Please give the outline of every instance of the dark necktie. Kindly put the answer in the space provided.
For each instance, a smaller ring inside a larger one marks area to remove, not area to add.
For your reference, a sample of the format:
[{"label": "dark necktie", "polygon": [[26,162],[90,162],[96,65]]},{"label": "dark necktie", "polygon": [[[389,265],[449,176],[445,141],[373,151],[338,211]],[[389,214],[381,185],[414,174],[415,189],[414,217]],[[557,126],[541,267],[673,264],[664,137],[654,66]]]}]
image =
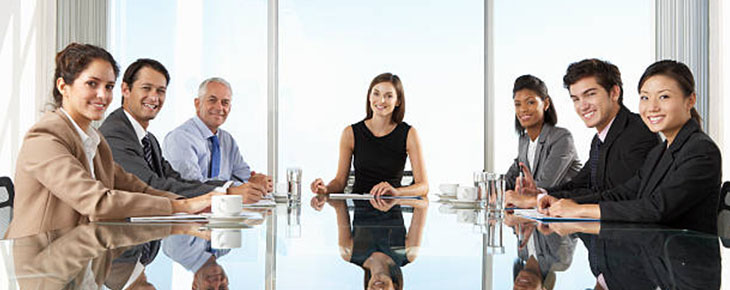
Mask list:
[{"label": "dark necktie", "polygon": [[218,136],[214,135],[208,138],[212,142],[210,168],[208,177],[211,178],[217,177],[219,175],[220,167],[220,158],[221,160],[220,151],[220,146]]},{"label": "dark necktie", "polygon": [[597,171],[599,162],[600,154],[600,148],[603,142],[598,138],[598,135],[596,135],[593,140],[590,152],[589,162],[591,171],[591,188],[600,188],[599,179],[597,175]]},{"label": "dark necktie", "polygon": [[152,153],[152,149],[151,142],[149,138],[149,135],[145,135],[142,139],[144,158],[151,170],[157,173],[156,166],[154,166],[154,162]]}]

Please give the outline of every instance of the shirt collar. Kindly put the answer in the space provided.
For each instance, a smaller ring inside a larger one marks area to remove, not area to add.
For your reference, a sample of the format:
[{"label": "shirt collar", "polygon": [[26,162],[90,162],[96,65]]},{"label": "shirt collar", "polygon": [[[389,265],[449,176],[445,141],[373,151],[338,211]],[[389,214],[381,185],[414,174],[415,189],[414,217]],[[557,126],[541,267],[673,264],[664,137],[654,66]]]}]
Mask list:
[{"label": "shirt collar", "polygon": [[618,114],[615,116],[614,116],[608,124],[602,131],[598,132],[598,138],[599,138],[601,142],[605,142],[607,135],[612,124],[616,118],[616,117]]},{"label": "shirt collar", "polygon": [[82,130],[69,114],[62,108],[60,108],[60,111],[63,112],[66,117],[70,120],[80,137],[85,148],[95,148],[100,142],[100,138],[93,129],[89,128],[86,132]]},{"label": "shirt collar", "polygon": [[207,139],[214,135],[218,135],[220,131],[220,129],[217,130],[216,134],[213,134],[210,129],[206,126],[200,118],[196,115],[193,119],[195,126],[198,130],[201,135],[204,139]]},{"label": "shirt collar", "polygon": [[132,125],[133,128],[137,137],[138,141],[142,144],[141,141],[147,134],[147,132],[137,120],[130,114],[125,110],[127,109],[122,109],[128,119]]}]

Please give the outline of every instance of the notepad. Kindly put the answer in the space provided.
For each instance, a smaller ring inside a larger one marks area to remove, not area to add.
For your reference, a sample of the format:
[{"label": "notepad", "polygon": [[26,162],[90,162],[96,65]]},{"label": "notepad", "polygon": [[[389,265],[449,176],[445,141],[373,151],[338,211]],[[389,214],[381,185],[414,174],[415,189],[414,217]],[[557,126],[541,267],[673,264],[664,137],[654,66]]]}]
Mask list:
[{"label": "notepad", "polygon": [[[364,200],[368,200],[376,198],[371,194],[347,193],[332,193],[328,195],[330,199],[341,199]],[[396,199],[417,200],[422,200],[422,196],[394,196],[384,195],[379,197],[381,199],[390,199],[394,200]]]},{"label": "notepad", "polygon": [[243,208],[265,208],[274,207],[276,206],[276,202],[272,199],[262,199],[257,202],[252,204],[243,204]]},{"label": "notepad", "polygon": [[196,214],[189,214],[177,213],[179,214],[174,214],[167,216],[156,216],[134,217],[130,217],[130,222],[158,222],[162,223],[183,222],[206,222],[207,220],[205,216]]},{"label": "notepad", "polygon": [[592,222],[601,221],[598,219],[589,218],[567,217],[554,217],[545,215],[540,213],[535,209],[515,209],[514,212],[515,215],[543,222]]}]

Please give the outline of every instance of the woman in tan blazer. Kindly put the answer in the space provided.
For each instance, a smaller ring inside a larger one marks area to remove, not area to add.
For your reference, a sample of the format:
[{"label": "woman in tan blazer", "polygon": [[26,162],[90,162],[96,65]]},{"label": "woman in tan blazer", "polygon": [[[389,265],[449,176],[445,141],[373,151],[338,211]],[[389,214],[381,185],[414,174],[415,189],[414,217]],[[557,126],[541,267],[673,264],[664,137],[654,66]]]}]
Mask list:
[{"label": "woman in tan blazer", "polygon": [[73,43],[57,54],[53,93],[56,109],[45,113],[26,135],[16,163],[15,188],[16,192],[12,220],[5,238],[15,238],[73,226],[95,220],[106,219],[121,219],[134,216],[167,215],[176,212],[196,213],[210,206],[210,194],[186,200],[173,193],[154,189],[123,169],[113,161],[111,150],[101,134],[90,126],[91,121],[102,119],[105,111],[112,100],[112,93],[119,69],[113,57],[104,49],[90,45]]}]

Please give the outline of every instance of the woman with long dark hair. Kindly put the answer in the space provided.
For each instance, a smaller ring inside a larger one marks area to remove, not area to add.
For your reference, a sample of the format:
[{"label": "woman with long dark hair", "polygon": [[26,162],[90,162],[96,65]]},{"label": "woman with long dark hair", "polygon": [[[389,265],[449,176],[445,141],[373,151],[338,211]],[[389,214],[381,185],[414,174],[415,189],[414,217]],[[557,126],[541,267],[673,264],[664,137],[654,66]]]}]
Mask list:
[{"label": "woman with long dark hair", "polygon": [[37,123],[26,134],[16,162],[15,195],[13,217],[5,238],[14,238],[74,226],[94,220],[107,219],[121,219],[134,216],[163,215],[178,212],[192,213],[201,211],[210,205],[210,194],[186,200],[170,192],[155,190],[131,174],[126,172],[113,160],[110,148],[101,134],[91,126],[91,122],[103,119],[105,111],[112,100],[112,93],[119,71],[117,63],[106,50],[92,45],[73,43],[57,54],[53,88],[54,110],[45,113]]}]

